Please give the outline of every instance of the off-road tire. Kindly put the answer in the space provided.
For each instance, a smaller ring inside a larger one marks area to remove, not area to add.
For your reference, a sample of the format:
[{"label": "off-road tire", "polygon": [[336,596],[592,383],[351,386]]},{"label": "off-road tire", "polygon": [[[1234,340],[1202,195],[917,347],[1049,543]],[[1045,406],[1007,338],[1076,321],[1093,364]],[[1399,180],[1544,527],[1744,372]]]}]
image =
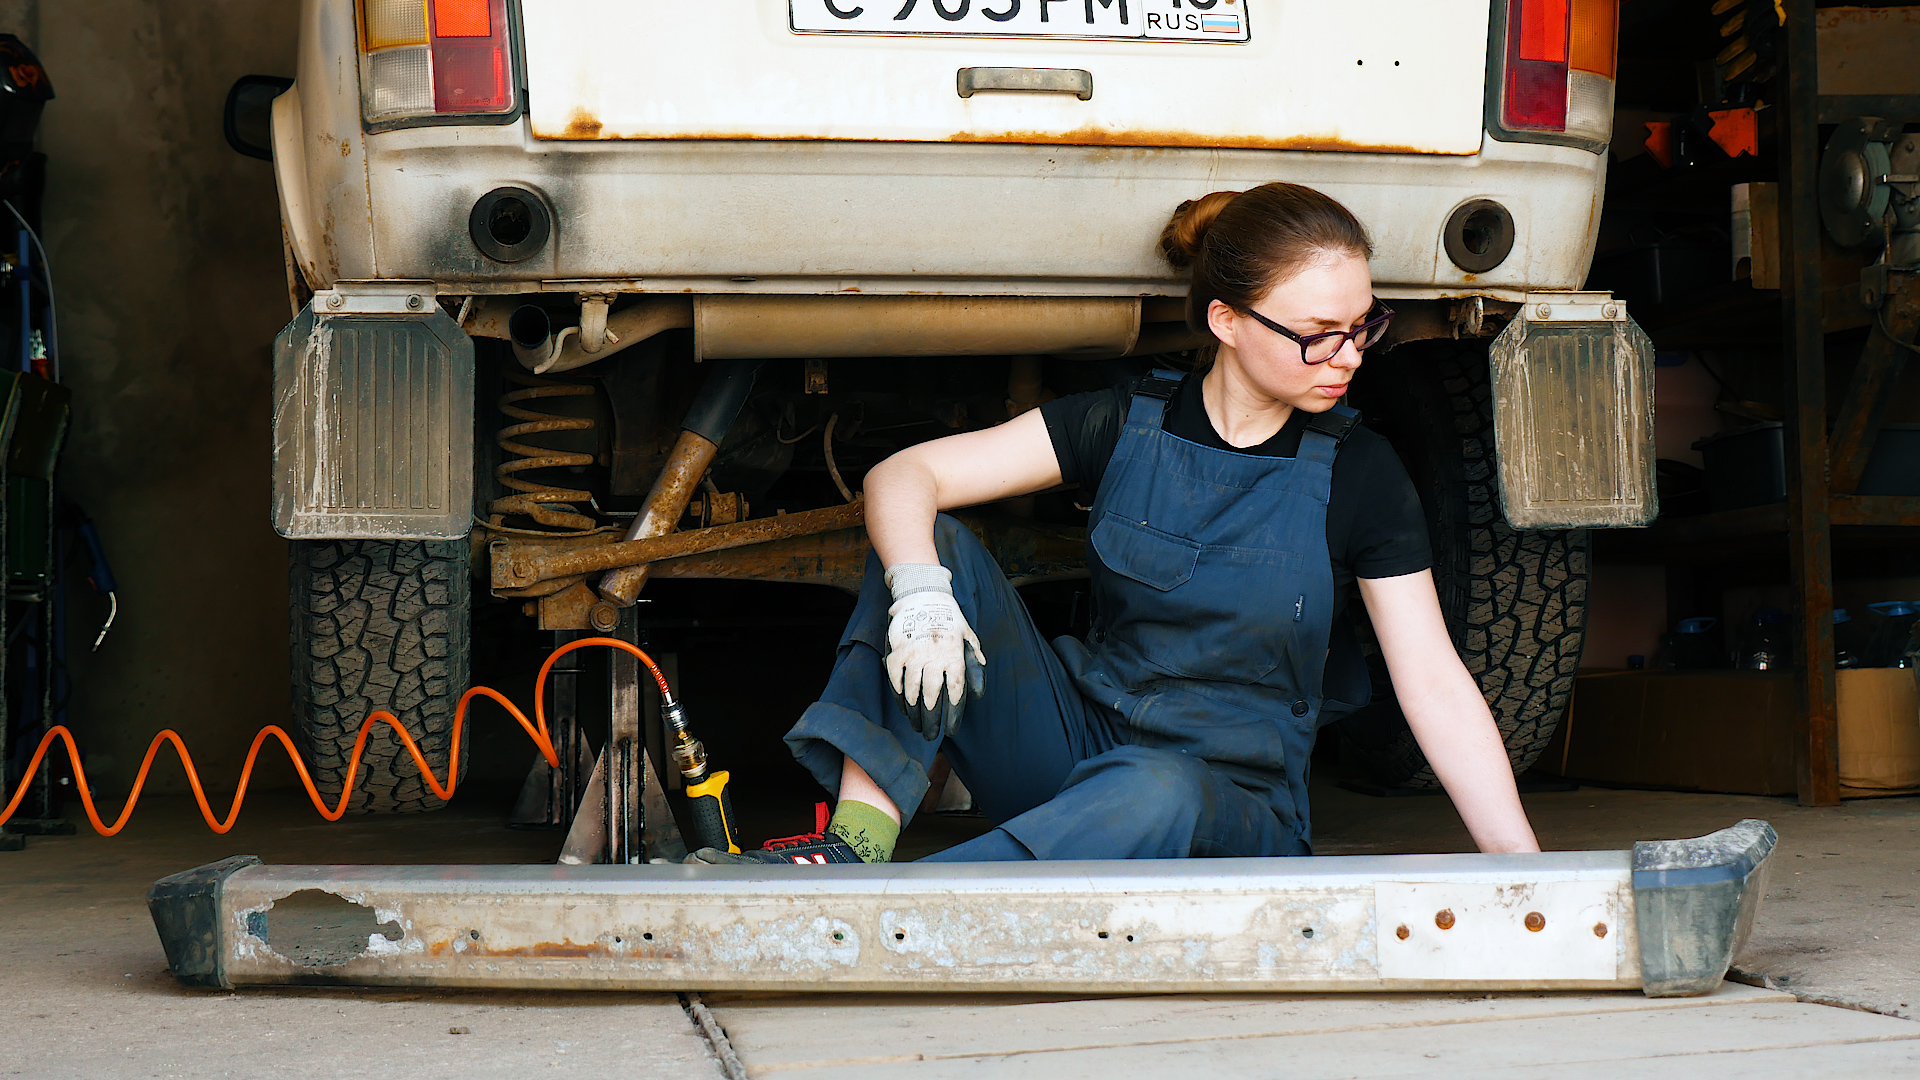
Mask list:
[{"label": "off-road tire", "polygon": [[[1498,724],[1516,775],[1532,766],[1551,739],[1567,707],[1584,640],[1590,556],[1588,534],[1583,530],[1518,531],[1506,523],[1499,510],[1487,349],[1483,342],[1410,343],[1367,363],[1363,414],[1394,442],[1413,479],[1427,513],[1440,601],[1457,652],[1478,682]],[[1354,611],[1373,678],[1375,703],[1341,721],[1339,735],[1342,764],[1359,767],[1372,781],[1391,786],[1433,787],[1438,785],[1399,708],[1361,604]]]},{"label": "off-road tire", "polygon": [[[457,702],[469,683],[471,585],[468,541],[297,540],[290,543],[290,610],[294,730],[317,785],[330,804],[337,799],[360,728],[371,711],[385,708],[400,719],[444,784]],[[444,803],[428,787],[407,750],[386,724],[379,724],[369,736],[348,808],[358,813],[402,813],[436,810]]]}]

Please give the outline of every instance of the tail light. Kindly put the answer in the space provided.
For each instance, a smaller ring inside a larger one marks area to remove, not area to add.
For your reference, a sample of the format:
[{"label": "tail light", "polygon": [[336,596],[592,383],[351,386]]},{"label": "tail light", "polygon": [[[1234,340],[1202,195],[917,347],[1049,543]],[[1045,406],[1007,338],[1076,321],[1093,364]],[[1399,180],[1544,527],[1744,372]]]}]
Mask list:
[{"label": "tail light", "polygon": [[371,124],[426,118],[511,113],[516,105],[505,0],[360,0],[360,71],[364,120]]},{"label": "tail light", "polygon": [[1509,0],[1500,116],[1504,127],[1513,131],[1564,134],[1578,140],[1606,141],[1611,135],[1617,52],[1618,0]]}]

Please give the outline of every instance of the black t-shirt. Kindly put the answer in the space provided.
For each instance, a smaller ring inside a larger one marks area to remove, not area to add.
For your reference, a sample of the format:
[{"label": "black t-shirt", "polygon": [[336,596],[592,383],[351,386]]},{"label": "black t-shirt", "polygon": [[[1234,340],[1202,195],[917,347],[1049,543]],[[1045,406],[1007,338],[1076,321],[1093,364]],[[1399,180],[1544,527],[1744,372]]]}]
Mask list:
[{"label": "black t-shirt", "polygon": [[[1432,566],[1425,513],[1405,467],[1385,438],[1362,425],[1356,425],[1341,445],[1333,465],[1325,529],[1336,591],[1336,614],[1344,612],[1346,595],[1354,578],[1383,578],[1415,573]],[[1059,398],[1039,406],[1066,482],[1096,492],[1119,440],[1138,379],[1114,388]],[[1185,377],[1167,404],[1162,428],[1170,434],[1206,446],[1251,455],[1290,457],[1297,455],[1308,414],[1296,410],[1278,433],[1258,446],[1235,448],[1219,436],[1205,411],[1199,372]]]}]

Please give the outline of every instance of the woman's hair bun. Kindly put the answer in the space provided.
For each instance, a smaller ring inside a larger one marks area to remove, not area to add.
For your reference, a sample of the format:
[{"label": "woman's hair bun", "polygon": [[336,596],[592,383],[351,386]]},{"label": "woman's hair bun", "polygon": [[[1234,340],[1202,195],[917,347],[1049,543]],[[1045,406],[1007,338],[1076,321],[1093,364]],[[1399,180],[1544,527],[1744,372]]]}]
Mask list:
[{"label": "woman's hair bun", "polygon": [[1208,230],[1221,213],[1240,193],[1236,191],[1216,191],[1196,199],[1181,202],[1164,228],[1160,240],[1160,250],[1168,262],[1177,269],[1185,269],[1192,265],[1200,250]]}]

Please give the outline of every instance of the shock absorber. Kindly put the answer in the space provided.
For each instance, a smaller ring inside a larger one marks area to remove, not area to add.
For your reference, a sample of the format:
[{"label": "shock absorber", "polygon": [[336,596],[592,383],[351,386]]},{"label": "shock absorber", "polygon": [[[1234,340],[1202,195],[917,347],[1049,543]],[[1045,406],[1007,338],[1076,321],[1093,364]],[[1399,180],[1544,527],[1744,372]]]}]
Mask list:
[{"label": "shock absorber", "polygon": [[690,734],[682,706],[663,686],[662,713],[673,730],[674,742],[671,753],[684,781],[695,848],[708,847],[736,854],[740,852],[735,816],[728,785],[730,774],[726,771],[711,771],[704,743]]},{"label": "shock absorber", "polygon": [[558,451],[515,441],[525,436],[558,431],[587,431],[597,427],[593,418],[564,416],[523,407],[522,403],[547,398],[592,396],[596,390],[589,384],[553,382],[509,370],[505,377],[523,388],[504,393],[497,401],[501,413],[520,422],[500,429],[495,442],[511,456],[495,469],[495,478],[503,486],[517,493],[492,500],[490,512],[497,515],[524,514],[542,525],[559,529],[592,530],[599,522],[576,511],[574,504],[590,502],[592,495],[588,491],[562,488],[525,479],[518,474],[536,470],[591,465],[596,461],[592,454]]}]

